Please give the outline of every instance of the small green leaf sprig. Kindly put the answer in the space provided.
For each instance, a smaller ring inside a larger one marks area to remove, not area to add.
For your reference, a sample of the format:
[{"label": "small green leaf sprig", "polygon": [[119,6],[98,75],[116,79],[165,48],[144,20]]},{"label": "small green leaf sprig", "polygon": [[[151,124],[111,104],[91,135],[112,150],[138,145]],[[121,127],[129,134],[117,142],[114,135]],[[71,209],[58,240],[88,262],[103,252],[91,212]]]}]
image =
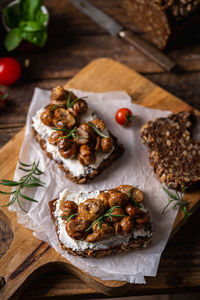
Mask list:
[{"label": "small green leaf sprig", "polygon": [[134,188],[135,190],[135,187],[132,187],[128,192],[128,197],[130,201],[133,205],[134,206],[139,208],[143,206],[141,204],[136,202],[132,197],[131,193]]},{"label": "small green leaf sprig", "polygon": [[99,136],[104,138],[108,138],[110,137],[106,135],[101,132],[93,123],[89,122],[88,123]]},{"label": "small green leaf sprig", "polygon": [[120,208],[120,206],[114,206],[112,207],[106,211],[106,213],[98,218],[98,219],[93,222],[90,227],[85,230],[85,232],[89,231],[97,222],[99,226],[99,229],[101,229],[101,225],[103,221],[103,220],[105,217],[109,217],[111,220],[112,222],[112,217],[123,217],[126,215],[122,214],[112,214],[113,210],[116,208]]},{"label": "small green leaf sprig", "polygon": [[60,137],[60,139],[64,139],[72,137],[70,138],[75,139],[75,137],[78,137],[75,132],[76,132],[77,126],[75,126],[72,130],[63,128],[64,129],[60,128],[62,129],[58,128],[52,128],[52,129],[57,131],[66,132],[67,134],[66,136]]},{"label": "small green leaf sprig", "polygon": [[11,187],[16,187],[16,189],[10,192],[8,192],[0,191],[0,194],[7,195],[13,195],[10,200],[8,204],[4,205],[3,206],[3,207],[7,206],[11,206],[16,200],[21,209],[25,212],[27,212],[22,206],[21,202],[21,198],[33,202],[38,202],[38,201],[23,194],[22,191],[25,188],[44,187],[44,183],[37,177],[39,176],[43,174],[44,174],[39,168],[39,161],[37,162],[35,161],[31,164],[26,164],[22,162],[19,159],[19,165],[21,166],[18,168],[28,174],[21,177],[19,181],[7,180],[2,179],[0,182],[0,185]]},{"label": "small green leaf sprig", "polygon": [[178,205],[182,212],[183,212],[184,216],[185,223],[187,223],[188,219],[188,218],[191,214],[188,210],[188,202],[184,201],[183,198],[183,194],[187,187],[184,187],[179,194],[177,190],[175,190],[175,194],[174,194],[171,192],[169,186],[168,188],[162,187],[165,192],[168,196],[169,197],[169,201],[167,205],[164,208],[162,212],[162,214],[164,214],[166,210],[169,206],[169,205],[173,203],[174,204],[173,206],[174,210]]},{"label": "small green leaf sprig", "polygon": [[64,211],[68,213],[68,216],[63,215],[65,216],[61,216],[61,218],[67,222],[68,222],[73,218],[78,215],[77,214],[76,212],[75,214],[70,212],[71,211],[66,210]]},{"label": "small green leaf sprig", "polygon": [[76,102],[79,100],[87,98],[88,97],[79,97],[73,100],[73,101],[71,100],[72,96],[72,92],[70,90],[68,97],[66,101],[63,101],[65,102],[59,105],[53,105],[50,110],[50,111],[54,111],[55,109],[60,108],[62,107],[67,109],[73,107],[73,106],[75,103]]}]

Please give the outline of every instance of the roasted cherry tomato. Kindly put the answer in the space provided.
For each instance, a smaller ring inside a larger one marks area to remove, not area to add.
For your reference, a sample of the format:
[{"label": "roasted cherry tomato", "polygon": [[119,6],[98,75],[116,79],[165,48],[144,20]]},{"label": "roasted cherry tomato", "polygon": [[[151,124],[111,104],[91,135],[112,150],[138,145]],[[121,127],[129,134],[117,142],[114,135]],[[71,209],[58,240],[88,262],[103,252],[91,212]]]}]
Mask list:
[{"label": "roasted cherry tomato", "polygon": [[21,74],[21,67],[17,60],[13,58],[9,57],[5,57],[0,59],[0,84],[5,85],[11,85],[16,82],[19,78]]},{"label": "roasted cherry tomato", "polygon": [[0,109],[2,109],[4,107],[6,99],[8,96],[6,93],[2,93],[0,90]]},{"label": "roasted cherry tomato", "polygon": [[116,112],[115,117],[116,121],[121,125],[125,126],[129,125],[134,118],[135,118],[132,113],[132,111],[127,108],[121,108]]}]

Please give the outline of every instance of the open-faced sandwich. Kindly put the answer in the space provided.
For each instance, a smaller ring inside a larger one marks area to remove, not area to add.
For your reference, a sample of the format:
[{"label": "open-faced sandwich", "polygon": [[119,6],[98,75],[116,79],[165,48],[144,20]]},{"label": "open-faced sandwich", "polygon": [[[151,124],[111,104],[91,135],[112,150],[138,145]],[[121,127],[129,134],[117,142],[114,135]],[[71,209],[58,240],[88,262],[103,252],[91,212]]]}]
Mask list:
[{"label": "open-faced sandwich", "polygon": [[42,148],[50,158],[54,160],[65,173],[66,177],[80,184],[88,182],[110,165],[123,153],[123,147],[112,134],[108,132],[102,119],[99,119],[93,110],[83,98],[78,98],[70,91],[65,90],[63,87],[58,86],[53,88],[51,94],[51,102],[47,107],[40,109],[32,119],[32,125],[35,137],[40,144]]},{"label": "open-faced sandwich", "polygon": [[122,185],[113,189],[101,192],[97,190],[93,192],[86,193],[80,192],[71,192],[67,189],[60,193],[59,198],[49,202],[51,214],[55,226],[59,241],[63,249],[72,254],[87,257],[99,257],[122,252],[146,247],[152,239],[152,233],[150,219],[148,211],[143,205],[144,195],[139,189],[130,185]]},{"label": "open-faced sandwich", "polygon": [[181,190],[187,188],[192,187],[200,182],[200,142],[193,139],[192,132],[192,128],[196,122],[195,115],[191,112],[185,111],[177,114],[172,114],[166,118],[158,118],[147,123],[141,128],[141,135],[143,142],[148,148],[150,156],[150,162],[161,183],[164,183],[172,188]]}]

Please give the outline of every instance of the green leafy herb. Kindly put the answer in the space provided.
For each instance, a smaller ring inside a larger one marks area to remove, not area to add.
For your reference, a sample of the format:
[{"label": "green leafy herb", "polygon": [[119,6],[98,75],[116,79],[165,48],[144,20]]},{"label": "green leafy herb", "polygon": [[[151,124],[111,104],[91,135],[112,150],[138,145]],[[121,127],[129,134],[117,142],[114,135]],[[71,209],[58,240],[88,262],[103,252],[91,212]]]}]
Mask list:
[{"label": "green leafy herb", "polygon": [[58,105],[53,105],[50,110],[51,111],[53,111],[58,108],[65,108],[67,109],[73,107],[73,106],[75,103],[76,102],[81,99],[88,98],[86,97],[81,97],[77,98],[72,101],[71,102],[72,93],[70,90],[69,95],[66,101],[65,100],[62,104]]},{"label": "green leafy herb", "polygon": [[142,205],[134,200],[132,197],[131,193],[134,188],[135,190],[135,187],[132,187],[128,192],[128,197],[131,202],[132,202],[133,206],[137,207],[139,207],[137,208],[142,207]]},{"label": "green leafy herb", "polygon": [[75,126],[72,130],[68,129],[64,129],[54,128],[51,129],[58,131],[66,132],[68,134],[65,136],[59,138],[64,139],[71,137],[72,137],[73,140],[76,136],[77,138],[76,132],[75,134],[77,127]]},{"label": "green leafy herb", "polygon": [[112,214],[112,213],[115,208],[119,208],[121,206],[114,206],[112,207],[108,210],[107,211],[104,215],[100,216],[97,220],[95,220],[89,228],[88,227],[86,231],[85,229],[85,232],[89,231],[97,222],[98,224],[100,229],[101,229],[101,225],[103,220],[105,217],[109,217],[112,221],[112,217],[123,217],[126,215],[120,214]]},{"label": "green leafy herb", "polygon": [[108,138],[109,136],[106,135],[101,132],[93,123],[89,122],[88,123],[98,135],[104,138]]},{"label": "green leafy herb", "polygon": [[70,91],[67,101],[67,108],[73,107],[73,106],[75,103],[76,102],[81,99],[88,98],[86,97],[81,97],[77,98],[72,101],[71,102],[72,92]]},{"label": "green leafy herb", "polygon": [[42,8],[42,0],[20,0],[19,3],[13,4],[15,5],[8,6],[4,8],[3,12],[5,16],[5,21],[10,30],[7,34],[5,40],[5,46],[8,51],[12,51],[20,44],[23,39],[36,45],[40,47],[44,46],[47,40],[48,35],[47,33],[47,29],[46,25],[48,21],[49,15],[45,13],[43,13]]},{"label": "green leafy herb", "polygon": [[178,205],[182,211],[184,215],[185,223],[187,223],[188,217],[192,214],[188,212],[188,202],[184,201],[183,198],[183,194],[187,187],[183,188],[179,194],[176,189],[175,194],[174,194],[171,192],[169,187],[167,188],[163,187],[163,189],[168,196],[169,197],[169,201],[167,205],[165,207],[162,212],[162,214],[164,214],[166,210],[171,203],[174,203],[173,208],[176,208]]},{"label": "green leafy herb", "polygon": [[27,211],[22,207],[21,202],[21,198],[25,199],[26,200],[34,202],[38,202],[38,201],[23,194],[22,191],[25,187],[31,188],[34,187],[43,187],[44,185],[37,176],[39,176],[44,173],[39,169],[39,161],[37,162],[34,161],[33,164],[26,164],[22,162],[19,159],[19,165],[21,166],[18,168],[28,174],[21,177],[19,181],[7,180],[1,180],[0,185],[7,186],[16,187],[16,189],[10,192],[6,192],[0,191],[0,194],[9,195],[13,195],[10,200],[8,204],[2,206],[9,206],[13,204],[16,200],[21,209],[25,212]]},{"label": "green leafy herb", "polygon": [[64,210],[70,215],[66,216],[61,216],[61,218],[67,222],[69,221],[76,216],[77,216],[77,213],[74,214],[68,211],[68,210]]}]

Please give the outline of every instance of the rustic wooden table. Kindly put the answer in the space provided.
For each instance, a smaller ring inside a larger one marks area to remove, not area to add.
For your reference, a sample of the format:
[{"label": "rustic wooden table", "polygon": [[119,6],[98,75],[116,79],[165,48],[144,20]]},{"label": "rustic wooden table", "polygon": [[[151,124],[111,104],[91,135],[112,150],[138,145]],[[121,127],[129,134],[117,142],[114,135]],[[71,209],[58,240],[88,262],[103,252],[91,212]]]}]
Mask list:
[{"label": "rustic wooden table", "polygon": [[[113,58],[141,73],[154,82],[182,99],[198,109],[200,108],[199,96],[200,92],[200,24],[190,32],[169,51],[169,55],[177,62],[178,67],[173,73],[166,73],[158,66],[132,47],[124,43],[117,38],[111,37],[89,19],[74,8],[68,0],[55,1],[47,0],[43,3],[48,7],[50,14],[49,39],[44,49],[31,53],[21,53],[17,51],[12,53],[23,65],[28,58],[31,66],[23,68],[23,75],[19,82],[10,88],[0,87],[1,90],[9,93],[9,100],[5,109],[0,111],[0,148],[25,125],[26,115],[33,92],[35,86],[49,89],[58,84],[64,84],[84,66],[92,60],[99,57],[108,57]],[[125,296],[136,295],[188,292],[200,291],[200,235],[199,231],[200,221],[200,211],[197,211],[188,222],[176,235],[164,251],[156,278],[147,278],[147,285],[135,285],[127,292]],[[20,299],[45,299],[52,297],[66,296],[67,299],[102,298],[106,296],[100,294],[72,275],[59,272],[51,273],[40,277],[35,280]],[[131,22],[114,0],[94,0],[93,2],[120,21],[125,26],[143,35]],[[1,56],[9,55],[3,49],[4,30],[0,27],[0,36]],[[0,4],[0,8],[10,1],[3,0]]]}]

